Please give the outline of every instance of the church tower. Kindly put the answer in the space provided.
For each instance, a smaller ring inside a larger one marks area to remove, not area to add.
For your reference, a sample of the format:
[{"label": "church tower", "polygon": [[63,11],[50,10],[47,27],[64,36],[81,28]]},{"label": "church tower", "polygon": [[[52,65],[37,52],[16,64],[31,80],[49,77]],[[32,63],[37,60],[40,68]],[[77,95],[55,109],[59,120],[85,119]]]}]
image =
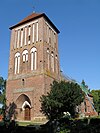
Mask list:
[{"label": "church tower", "polygon": [[46,94],[50,89],[50,85],[53,81],[54,80],[59,80],[60,76],[59,60],[58,49],[58,35],[59,31],[56,27],[44,13],[39,14],[35,13],[33,13],[27,17],[17,24],[11,27],[10,26],[11,34],[10,51],[8,75],[6,93],[7,101],[7,105],[12,104],[10,103],[14,102],[16,106],[17,115],[16,113],[17,120],[42,120],[44,116],[43,115],[40,111],[41,104],[39,100],[42,94]]}]

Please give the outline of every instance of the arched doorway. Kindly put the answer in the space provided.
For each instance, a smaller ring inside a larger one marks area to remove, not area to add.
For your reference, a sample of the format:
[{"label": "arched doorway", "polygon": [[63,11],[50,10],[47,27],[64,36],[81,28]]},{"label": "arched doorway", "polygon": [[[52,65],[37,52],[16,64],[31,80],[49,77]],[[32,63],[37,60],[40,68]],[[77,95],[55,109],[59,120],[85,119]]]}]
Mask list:
[{"label": "arched doorway", "polygon": [[22,106],[22,110],[24,111],[24,120],[31,120],[31,106],[29,102],[27,101],[25,101]]},{"label": "arched doorway", "polygon": [[22,94],[17,98],[16,103],[17,107],[19,110],[20,111],[18,116],[21,117],[22,117],[23,120],[27,120],[27,121],[31,120],[31,104],[30,100],[28,96],[24,94]]}]

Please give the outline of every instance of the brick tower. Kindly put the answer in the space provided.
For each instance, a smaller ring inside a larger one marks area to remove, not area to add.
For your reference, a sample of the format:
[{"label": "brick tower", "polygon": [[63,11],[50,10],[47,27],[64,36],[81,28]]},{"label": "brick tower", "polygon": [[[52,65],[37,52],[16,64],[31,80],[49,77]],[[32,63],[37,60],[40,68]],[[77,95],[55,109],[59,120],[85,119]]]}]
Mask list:
[{"label": "brick tower", "polygon": [[10,27],[11,33],[10,54],[9,61],[9,65],[8,76],[6,92],[7,102],[8,105],[14,102],[16,106],[17,115],[17,120],[39,120],[43,118],[44,117],[42,113],[40,111],[41,104],[39,100],[40,100],[40,96],[47,93],[50,89],[50,85],[54,79],[59,80],[60,76],[59,62],[58,49],[58,35],[59,31],[56,27],[44,13],[41,14],[33,13],[14,26]]}]

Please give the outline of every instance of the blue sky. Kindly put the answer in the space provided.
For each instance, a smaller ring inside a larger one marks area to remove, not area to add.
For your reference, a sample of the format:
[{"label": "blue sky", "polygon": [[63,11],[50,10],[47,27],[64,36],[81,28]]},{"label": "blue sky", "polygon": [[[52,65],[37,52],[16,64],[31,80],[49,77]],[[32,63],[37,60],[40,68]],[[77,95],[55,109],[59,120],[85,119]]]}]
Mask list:
[{"label": "blue sky", "polygon": [[9,27],[17,23],[24,18],[29,15],[35,10],[35,12],[39,13],[44,12],[51,20],[57,27],[60,31],[59,38],[59,49],[60,63],[61,69],[65,74],[79,82],[81,82],[83,78],[90,89],[100,89],[100,0],[1,0],[0,3],[0,40],[0,76],[4,76],[4,79],[7,79],[8,71],[9,50],[10,44],[10,32]]}]

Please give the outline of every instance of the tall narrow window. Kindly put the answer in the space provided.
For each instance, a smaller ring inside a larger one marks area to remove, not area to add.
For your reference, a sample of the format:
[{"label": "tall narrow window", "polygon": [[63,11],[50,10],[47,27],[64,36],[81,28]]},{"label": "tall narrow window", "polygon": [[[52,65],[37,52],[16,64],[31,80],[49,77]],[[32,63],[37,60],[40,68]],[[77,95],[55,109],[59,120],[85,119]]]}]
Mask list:
[{"label": "tall narrow window", "polygon": [[28,31],[28,44],[30,44],[30,40],[31,30],[31,26],[29,26]]},{"label": "tall narrow window", "polygon": [[19,57],[15,56],[15,68],[14,66],[15,70],[15,75],[17,73],[17,69],[18,63],[17,64],[18,60],[18,58]]},{"label": "tall narrow window", "polygon": [[15,55],[15,74],[19,73],[20,63],[20,53],[18,51]]},{"label": "tall narrow window", "polygon": [[31,26],[29,26],[28,36],[29,35],[31,34]]},{"label": "tall narrow window", "polygon": [[53,48],[53,30],[51,28],[51,42]]},{"label": "tall narrow window", "polygon": [[30,52],[31,54],[31,70],[36,70],[37,68],[37,49],[34,47],[33,47]]},{"label": "tall narrow window", "polygon": [[18,71],[17,71],[19,74],[19,70],[20,62],[20,56],[18,56]]},{"label": "tall narrow window", "polygon": [[18,30],[17,42],[17,48],[19,48],[20,38],[20,30]]},{"label": "tall narrow window", "polygon": [[48,71],[50,68],[50,53],[48,48],[47,50],[47,65]]},{"label": "tall narrow window", "polygon": [[36,24],[36,41],[38,41],[38,21]]},{"label": "tall narrow window", "polygon": [[26,50],[24,50],[22,54],[23,58],[23,62],[29,61],[28,60],[28,51]]},{"label": "tall narrow window", "polygon": [[58,75],[58,58],[56,54],[55,61],[55,70]]},{"label": "tall narrow window", "polygon": [[52,29],[52,43],[54,49],[54,31]]},{"label": "tall narrow window", "polygon": [[22,47],[23,43],[23,29],[21,29],[21,42],[20,46]]},{"label": "tall narrow window", "polygon": [[15,31],[14,42],[14,49],[16,49],[17,39],[17,31]]},{"label": "tall narrow window", "polygon": [[87,112],[87,108],[86,101],[84,101],[85,111],[86,112]]},{"label": "tall narrow window", "polygon": [[27,55],[23,54],[23,62],[27,61],[26,60],[25,58],[26,56]]},{"label": "tall narrow window", "polygon": [[51,28],[49,26],[49,44],[51,44]]},{"label": "tall narrow window", "polygon": [[56,34],[54,32],[54,43],[56,43]]},{"label": "tall narrow window", "polygon": [[56,36],[54,30],[52,34],[52,38],[53,48],[57,47],[56,46]]},{"label": "tall narrow window", "polygon": [[54,33],[54,47],[56,50],[56,33]]},{"label": "tall narrow window", "polygon": [[47,41],[49,44],[49,28],[47,24]]},{"label": "tall narrow window", "polygon": [[54,55],[52,51],[51,56],[51,69],[53,73],[54,71]]},{"label": "tall narrow window", "polygon": [[33,33],[32,41],[34,44],[34,23],[33,26],[33,32],[32,35]]},{"label": "tall narrow window", "polygon": [[24,41],[24,45],[27,45],[27,27],[25,27],[25,32]]}]

